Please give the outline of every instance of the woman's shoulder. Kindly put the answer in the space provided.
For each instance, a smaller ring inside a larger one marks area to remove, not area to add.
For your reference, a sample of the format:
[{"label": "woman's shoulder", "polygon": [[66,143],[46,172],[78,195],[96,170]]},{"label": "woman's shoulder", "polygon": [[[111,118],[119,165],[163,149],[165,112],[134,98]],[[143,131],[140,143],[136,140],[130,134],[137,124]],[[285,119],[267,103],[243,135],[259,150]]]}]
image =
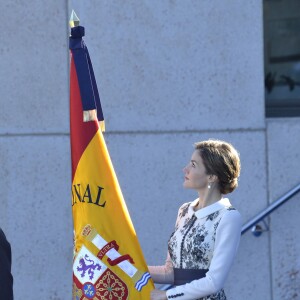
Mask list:
[{"label": "woman's shoulder", "polygon": [[179,207],[178,213],[179,213],[183,211],[187,211],[191,205],[195,205],[194,204],[197,200],[196,198],[195,200],[184,203]]},{"label": "woman's shoulder", "polygon": [[189,207],[192,202],[188,202],[184,203],[180,206],[178,211],[180,212],[181,211]]},{"label": "woman's shoulder", "polygon": [[240,213],[236,208],[232,206],[229,206],[224,209],[224,212],[222,216],[220,224],[221,226],[225,226],[231,224],[231,226],[243,227],[242,226],[242,217]]},{"label": "woman's shoulder", "polygon": [[184,203],[179,207],[178,213],[178,217],[181,218],[183,217],[188,213],[190,205],[192,204],[192,201]]},{"label": "woman's shoulder", "polygon": [[226,215],[233,218],[237,218],[240,217],[241,219],[241,215],[237,208],[233,205],[232,205],[231,201],[227,198],[225,198],[224,201],[224,215]]}]

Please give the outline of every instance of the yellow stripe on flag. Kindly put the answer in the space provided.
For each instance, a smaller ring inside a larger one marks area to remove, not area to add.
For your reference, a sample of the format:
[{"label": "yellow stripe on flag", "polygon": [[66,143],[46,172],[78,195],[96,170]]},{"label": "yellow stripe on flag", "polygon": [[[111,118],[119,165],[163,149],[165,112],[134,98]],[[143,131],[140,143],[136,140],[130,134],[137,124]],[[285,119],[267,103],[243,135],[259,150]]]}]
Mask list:
[{"label": "yellow stripe on flag", "polygon": [[[124,300],[129,299],[136,300],[141,299],[145,300],[150,299],[150,292],[154,287],[153,283],[149,276],[145,261],[119,185],[101,130],[99,128],[82,155],[77,166],[72,185],[72,205],[74,225],[75,253],[73,269],[73,273],[77,283],[82,287],[81,291],[76,285],[73,291],[74,295],[91,291],[96,295],[98,291],[102,296],[106,293],[104,298],[98,297],[90,299],[117,299]],[[115,293],[115,298],[109,298],[113,293]],[[111,286],[109,288],[106,282],[110,282]]]}]

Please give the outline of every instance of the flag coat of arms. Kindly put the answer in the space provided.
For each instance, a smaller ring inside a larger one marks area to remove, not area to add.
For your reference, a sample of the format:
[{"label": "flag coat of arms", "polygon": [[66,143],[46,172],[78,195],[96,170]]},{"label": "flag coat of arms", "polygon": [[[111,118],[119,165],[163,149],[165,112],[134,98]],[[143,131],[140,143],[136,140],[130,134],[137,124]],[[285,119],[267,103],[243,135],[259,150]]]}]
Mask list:
[{"label": "flag coat of arms", "polygon": [[114,300],[137,300],[141,299],[145,300],[150,299],[150,292],[154,287],[123,197],[105,142],[100,125],[104,121],[98,92],[90,58],[82,37],[84,36],[84,27],[78,25],[71,28],[70,45],[70,53],[71,57],[70,68],[70,129],[72,168],[72,208],[74,228],[73,292],[73,300],[101,300],[105,299]]}]

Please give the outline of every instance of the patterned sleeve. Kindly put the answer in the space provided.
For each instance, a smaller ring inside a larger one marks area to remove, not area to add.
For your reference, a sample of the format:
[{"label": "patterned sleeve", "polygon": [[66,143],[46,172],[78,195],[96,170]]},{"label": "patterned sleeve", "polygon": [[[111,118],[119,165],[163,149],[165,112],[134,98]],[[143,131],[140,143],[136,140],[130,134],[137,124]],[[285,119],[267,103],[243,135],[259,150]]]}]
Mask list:
[{"label": "patterned sleeve", "polygon": [[174,298],[182,300],[192,300],[207,296],[212,295],[222,289],[224,285],[238,248],[241,234],[242,223],[241,216],[237,210],[228,210],[222,218],[217,229],[215,245],[213,257],[210,266],[209,271],[207,272],[205,277],[184,285],[178,286],[167,291],[167,295],[168,299]]}]

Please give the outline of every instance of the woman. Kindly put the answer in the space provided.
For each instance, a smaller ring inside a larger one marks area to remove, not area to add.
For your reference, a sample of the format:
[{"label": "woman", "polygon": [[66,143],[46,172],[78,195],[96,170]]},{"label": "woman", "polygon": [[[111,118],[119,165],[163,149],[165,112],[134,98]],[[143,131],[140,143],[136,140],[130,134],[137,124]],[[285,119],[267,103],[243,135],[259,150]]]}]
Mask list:
[{"label": "woman", "polygon": [[171,236],[168,243],[168,254],[165,266],[149,266],[149,270],[155,283],[170,283],[176,286],[166,291],[154,290],[151,294],[151,300],[179,299],[184,300],[225,300],[226,298],[223,287],[237,251],[241,234],[241,217],[239,213],[231,204],[228,198],[221,196],[232,192],[237,187],[240,170],[240,162],[238,153],[231,144],[216,139],[195,143],[195,150],[188,165],[183,169],[185,177],[183,184],[185,188],[193,189],[198,192],[198,198],[192,202],[186,203],[180,207],[174,231]]}]

